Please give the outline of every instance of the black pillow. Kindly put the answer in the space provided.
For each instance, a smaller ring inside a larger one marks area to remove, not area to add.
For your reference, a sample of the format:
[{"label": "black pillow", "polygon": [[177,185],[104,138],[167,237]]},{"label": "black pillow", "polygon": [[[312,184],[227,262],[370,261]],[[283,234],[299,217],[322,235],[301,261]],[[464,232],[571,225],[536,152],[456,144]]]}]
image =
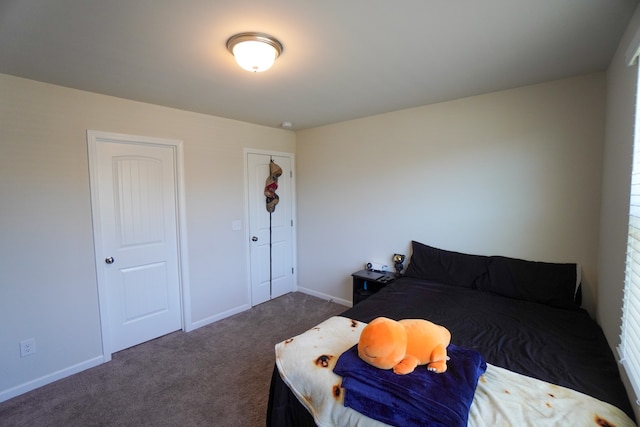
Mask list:
[{"label": "black pillow", "polygon": [[495,293],[500,295],[517,299],[536,302],[562,308],[575,308],[580,307],[581,291],[577,283],[577,265],[573,263],[561,264],[529,261],[492,255],[487,265],[487,274],[479,278],[476,284],[479,290]]},{"label": "black pillow", "polygon": [[479,277],[486,273],[489,256],[472,255],[438,249],[412,240],[412,253],[410,261],[404,275],[410,277],[437,282],[454,286],[470,288],[475,288],[474,284]]}]

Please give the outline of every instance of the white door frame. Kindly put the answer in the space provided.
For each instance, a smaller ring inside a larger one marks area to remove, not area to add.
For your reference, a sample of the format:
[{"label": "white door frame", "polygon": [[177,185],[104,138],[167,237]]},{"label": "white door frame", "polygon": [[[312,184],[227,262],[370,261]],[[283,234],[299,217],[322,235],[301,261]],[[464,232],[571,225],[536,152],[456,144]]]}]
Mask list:
[{"label": "white door frame", "polygon": [[245,183],[244,187],[245,195],[245,251],[247,255],[246,262],[246,276],[247,290],[251,307],[253,306],[252,295],[251,270],[250,226],[249,197],[249,181],[248,170],[249,172],[248,157],[249,154],[255,154],[271,156],[280,156],[290,158],[292,175],[291,178],[291,218],[293,222],[292,233],[292,265],[294,269],[293,278],[293,291],[297,291],[297,277],[298,273],[297,264],[297,227],[296,204],[296,192],[295,179],[296,175],[295,168],[295,153],[245,148],[244,151],[244,169]]},{"label": "white door frame", "polygon": [[[92,171],[97,171],[97,145],[99,141],[105,141],[143,145],[159,145],[173,148],[175,156],[176,202],[178,268],[178,277],[181,300],[182,324],[182,330],[189,331],[193,329],[191,321],[190,287],[189,289],[185,197],[183,142],[179,140],[175,140],[98,131],[87,130],[87,142],[89,162],[90,176],[95,175]],[[104,275],[104,258],[100,252],[102,247],[102,238],[100,228],[96,226],[100,221],[100,203],[98,195],[98,184],[95,179],[90,179],[91,200],[93,224],[94,246],[101,326],[103,362],[111,361],[112,356],[107,308],[106,279]]]}]

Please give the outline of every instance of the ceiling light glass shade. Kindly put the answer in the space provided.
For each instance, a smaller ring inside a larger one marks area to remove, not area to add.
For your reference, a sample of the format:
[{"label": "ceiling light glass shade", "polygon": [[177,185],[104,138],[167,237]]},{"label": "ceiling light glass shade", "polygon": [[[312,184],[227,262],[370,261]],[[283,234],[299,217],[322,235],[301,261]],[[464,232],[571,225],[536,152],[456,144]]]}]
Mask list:
[{"label": "ceiling light glass shade", "polygon": [[251,32],[249,33],[243,33],[232,36],[227,42],[227,48],[234,56],[239,66],[244,69],[251,72],[261,72],[269,69],[273,64],[275,60],[282,52],[283,48],[280,42],[267,34]]}]

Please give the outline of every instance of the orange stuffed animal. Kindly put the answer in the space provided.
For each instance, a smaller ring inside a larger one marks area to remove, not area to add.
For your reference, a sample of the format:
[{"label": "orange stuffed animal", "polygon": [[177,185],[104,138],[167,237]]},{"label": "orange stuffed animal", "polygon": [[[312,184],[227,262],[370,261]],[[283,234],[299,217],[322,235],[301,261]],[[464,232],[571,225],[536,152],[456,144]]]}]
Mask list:
[{"label": "orange stuffed animal", "polygon": [[438,373],[446,372],[446,366],[447,356],[446,349],[450,342],[451,336],[450,332],[444,327],[422,319],[405,319],[397,321],[384,317],[378,317],[363,328],[358,345],[358,354],[361,359],[373,366],[382,369],[393,369],[394,373],[402,375],[413,372],[418,365],[427,365],[428,370]]}]

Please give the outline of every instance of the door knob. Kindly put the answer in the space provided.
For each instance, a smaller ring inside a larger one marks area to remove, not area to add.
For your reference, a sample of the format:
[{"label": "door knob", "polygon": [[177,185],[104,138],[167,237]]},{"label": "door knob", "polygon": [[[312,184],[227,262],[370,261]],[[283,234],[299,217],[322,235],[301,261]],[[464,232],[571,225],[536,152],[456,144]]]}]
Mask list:
[{"label": "door knob", "polygon": [[108,257],[105,259],[105,263],[108,264],[113,264],[115,260],[114,259],[113,257]]},{"label": "door knob", "polygon": [[258,241],[258,237],[256,236],[254,236],[250,239],[255,242],[256,241]]}]

